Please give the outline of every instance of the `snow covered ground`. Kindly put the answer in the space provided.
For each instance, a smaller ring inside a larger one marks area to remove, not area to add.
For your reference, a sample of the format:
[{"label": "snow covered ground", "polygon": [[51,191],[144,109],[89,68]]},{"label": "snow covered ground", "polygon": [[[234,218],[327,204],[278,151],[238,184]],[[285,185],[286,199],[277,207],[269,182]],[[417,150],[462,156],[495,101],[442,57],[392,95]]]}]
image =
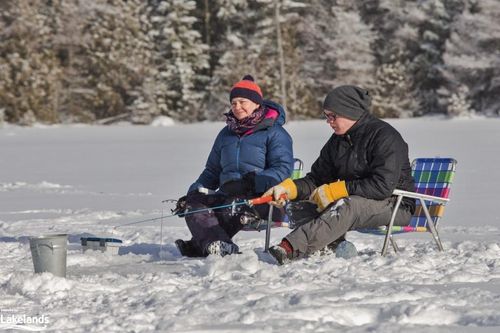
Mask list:
[{"label": "snow covered ground", "polygon": [[[159,222],[113,228],[121,224],[168,214],[171,207],[160,201],[181,196],[201,171],[216,133],[224,124],[216,123],[162,127],[121,126],[105,127],[72,126],[25,128],[7,126],[0,129],[0,253],[0,330],[8,328],[8,316],[45,317],[47,331],[96,332],[399,332],[498,332],[500,328],[500,215],[497,211],[500,185],[499,165],[500,119],[423,119],[389,120],[409,143],[411,158],[423,156],[453,156],[459,161],[450,203],[440,228],[446,251],[439,254],[429,235],[405,235],[398,237],[404,252],[382,258],[379,254],[382,238],[350,232],[348,236],[361,253],[350,261],[329,256],[314,257],[279,268],[263,250],[264,233],[242,232],[235,239],[244,254],[221,258],[189,259],[180,257],[173,244],[174,239],[190,237],[182,219],[165,218],[161,235]],[[34,275],[28,237],[49,233],[69,233],[67,279],[48,274]],[[303,159],[308,169],[331,132],[323,121],[290,122],[286,127],[294,139],[295,155]],[[94,251],[82,253],[79,237],[91,236],[120,238],[125,242],[117,257]],[[273,230],[272,243],[276,243],[288,230]]]}]

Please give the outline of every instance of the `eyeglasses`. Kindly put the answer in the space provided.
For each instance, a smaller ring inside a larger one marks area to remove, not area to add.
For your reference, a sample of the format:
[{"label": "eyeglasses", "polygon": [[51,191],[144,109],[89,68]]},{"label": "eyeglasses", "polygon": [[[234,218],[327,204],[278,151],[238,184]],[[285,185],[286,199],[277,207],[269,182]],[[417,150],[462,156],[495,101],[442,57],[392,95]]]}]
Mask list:
[{"label": "eyeglasses", "polygon": [[324,115],[328,122],[333,121],[335,121],[337,119],[338,115],[334,113],[330,112],[331,113],[323,112]]}]

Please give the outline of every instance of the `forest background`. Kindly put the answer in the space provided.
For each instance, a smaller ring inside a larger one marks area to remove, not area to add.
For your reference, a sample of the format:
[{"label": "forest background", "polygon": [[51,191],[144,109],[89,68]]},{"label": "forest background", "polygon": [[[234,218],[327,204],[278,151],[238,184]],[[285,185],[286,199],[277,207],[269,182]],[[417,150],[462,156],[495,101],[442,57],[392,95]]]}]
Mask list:
[{"label": "forest background", "polygon": [[456,116],[486,115],[499,116],[500,110],[500,0],[335,0],[195,0],[0,0],[0,121],[22,125],[84,122],[103,124],[123,120],[146,125],[158,116],[167,116],[179,122],[219,121],[229,105],[228,94],[232,85],[249,72],[263,89],[265,97],[286,105],[289,119],[317,118],[320,114],[321,102],[328,90],[339,84],[357,84],[369,90],[373,98],[373,113],[381,117],[414,117],[434,113]]}]

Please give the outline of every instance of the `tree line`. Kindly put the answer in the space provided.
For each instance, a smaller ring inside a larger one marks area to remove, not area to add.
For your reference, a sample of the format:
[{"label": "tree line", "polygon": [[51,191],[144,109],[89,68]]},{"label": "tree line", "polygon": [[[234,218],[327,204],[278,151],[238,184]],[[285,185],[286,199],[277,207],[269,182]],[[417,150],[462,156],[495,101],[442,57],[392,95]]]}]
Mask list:
[{"label": "tree line", "polygon": [[156,116],[165,115],[181,122],[219,120],[230,104],[228,98],[230,87],[248,73],[253,75],[266,97],[286,105],[289,119],[318,118],[322,99],[331,88],[340,84],[357,84],[369,90],[373,98],[373,112],[380,117],[413,117],[436,112],[450,116],[479,114],[499,116],[500,109],[500,2],[496,0],[200,0],[193,1],[179,0],[2,0],[0,4],[0,120],[18,124],[87,122],[107,123],[122,119],[140,124],[150,123]]}]

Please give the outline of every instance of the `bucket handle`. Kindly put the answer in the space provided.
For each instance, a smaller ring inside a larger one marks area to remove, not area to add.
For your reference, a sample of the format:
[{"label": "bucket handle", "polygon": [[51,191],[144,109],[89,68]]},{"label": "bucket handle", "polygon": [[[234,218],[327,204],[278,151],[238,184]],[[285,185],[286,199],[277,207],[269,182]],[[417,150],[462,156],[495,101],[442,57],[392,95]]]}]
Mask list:
[{"label": "bucket handle", "polygon": [[53,253],[54,251],[54,250],[59,248],[63,248],[63,246],[59,245],[54,245],[51,241],[50,245],[45,243],[39,244],[40,243],[35,244],[37,255],[40,255],[39,250],[39,246],[45,246],[49,248]]}]

